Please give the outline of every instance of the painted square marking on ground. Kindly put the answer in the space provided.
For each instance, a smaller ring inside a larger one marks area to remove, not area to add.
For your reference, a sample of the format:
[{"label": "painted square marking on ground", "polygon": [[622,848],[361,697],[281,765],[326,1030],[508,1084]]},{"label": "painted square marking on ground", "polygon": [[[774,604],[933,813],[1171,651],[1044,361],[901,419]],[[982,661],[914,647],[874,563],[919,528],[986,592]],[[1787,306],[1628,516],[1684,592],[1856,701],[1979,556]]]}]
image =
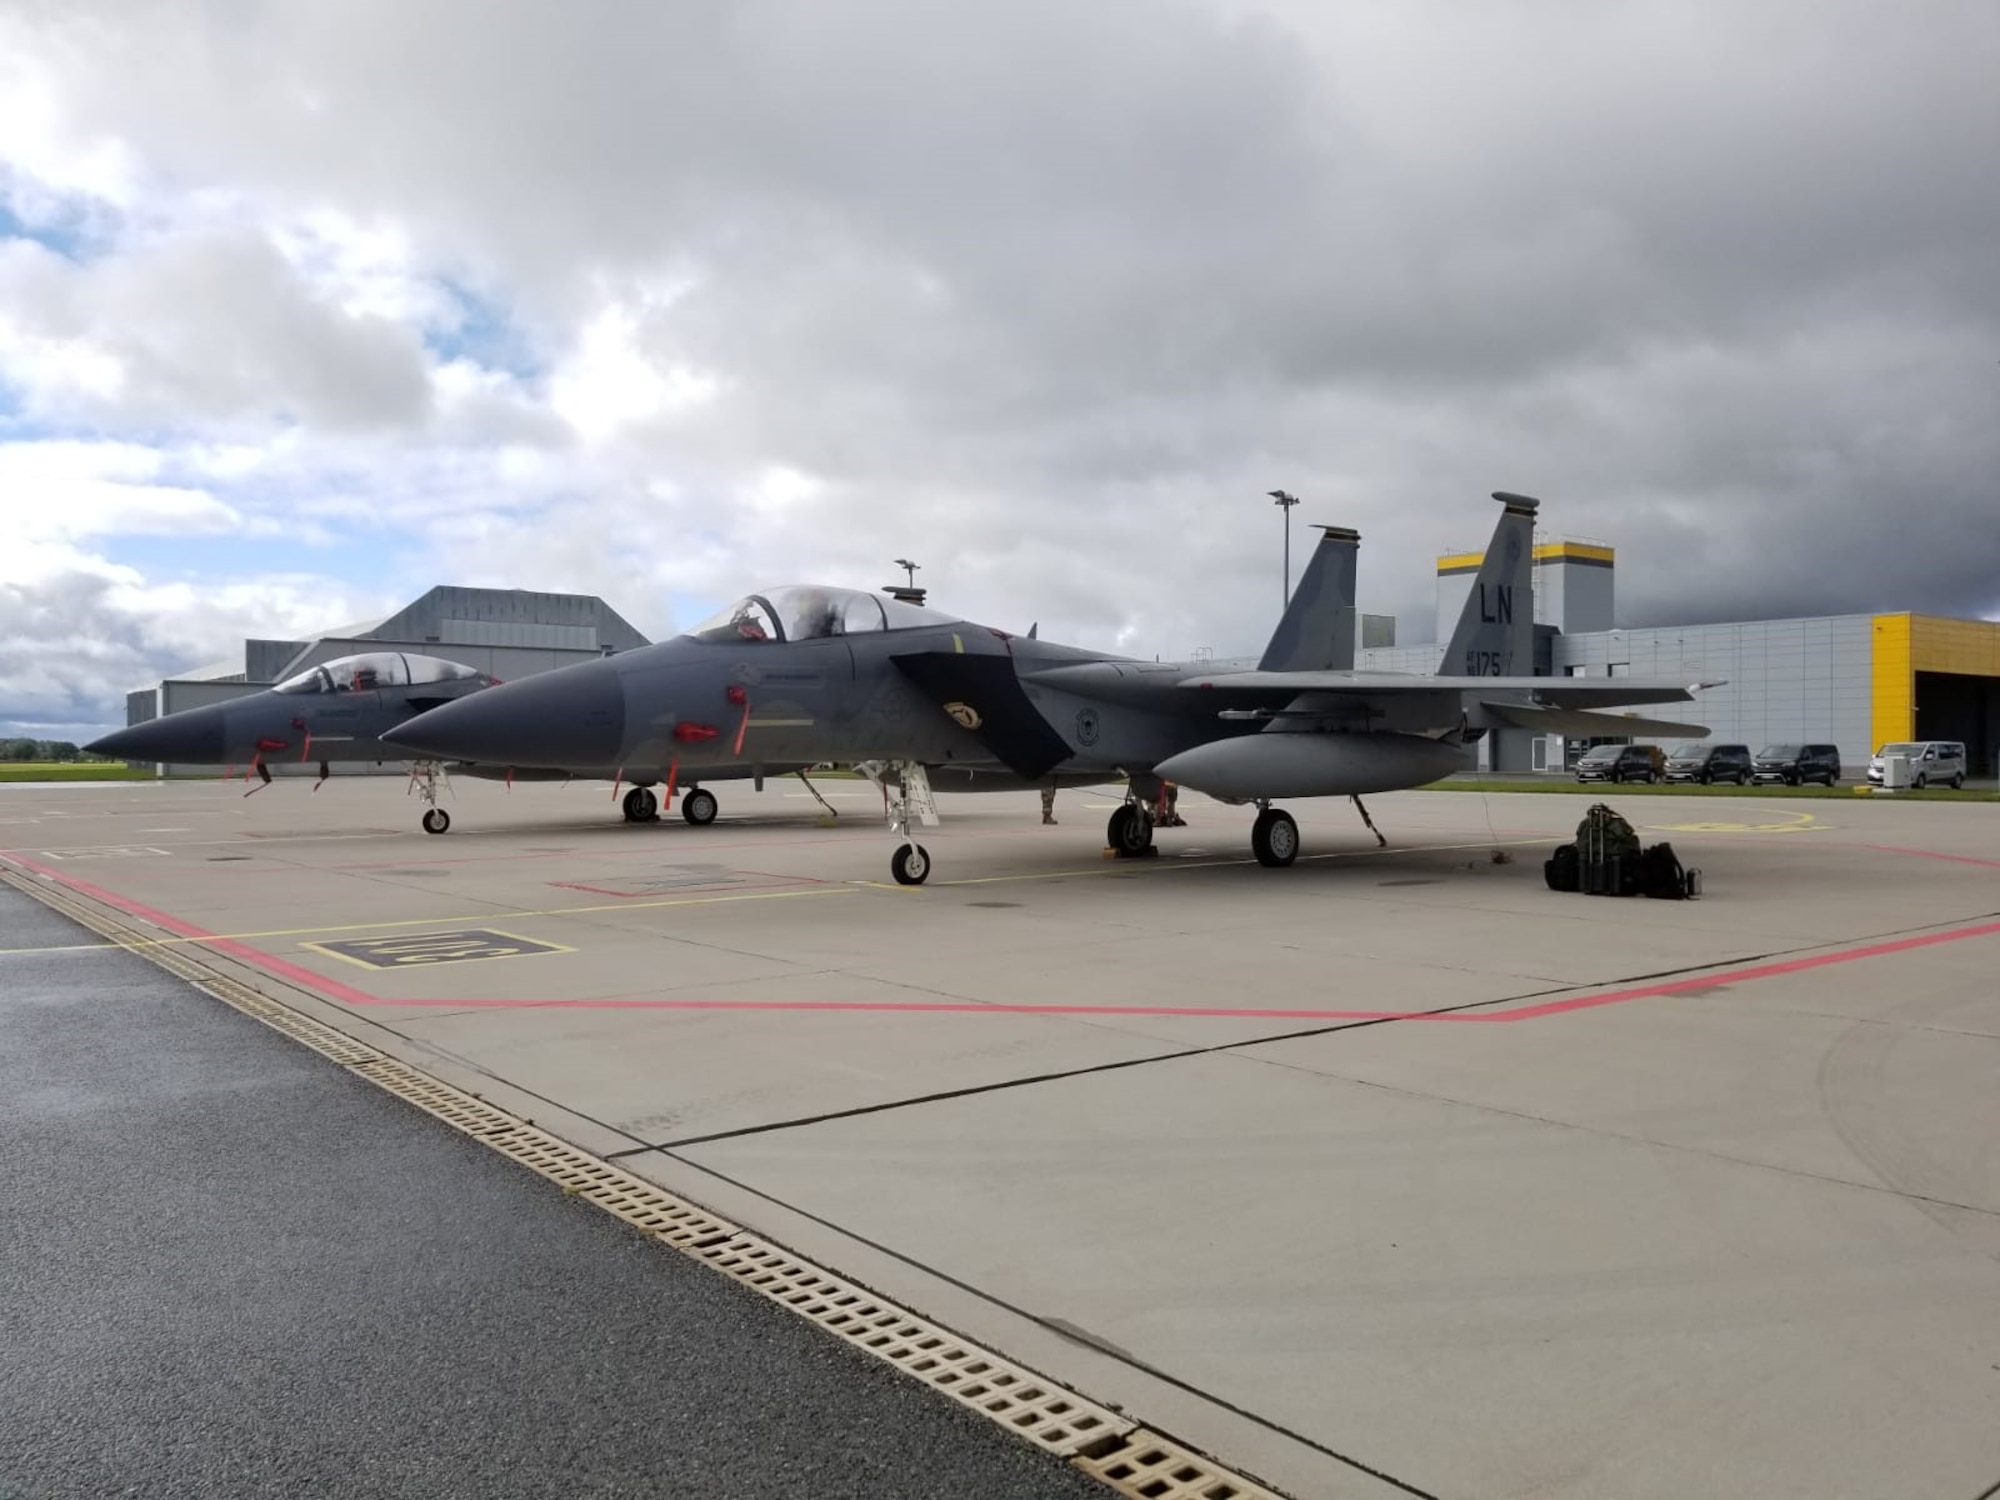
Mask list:
[{"label": "painted square marking on ground", "polygon": [[302,947],[367,968],[379,970],[574,952],[574,948],[529,939],[490,929],[460,929],[442,932],[302,943]]}]

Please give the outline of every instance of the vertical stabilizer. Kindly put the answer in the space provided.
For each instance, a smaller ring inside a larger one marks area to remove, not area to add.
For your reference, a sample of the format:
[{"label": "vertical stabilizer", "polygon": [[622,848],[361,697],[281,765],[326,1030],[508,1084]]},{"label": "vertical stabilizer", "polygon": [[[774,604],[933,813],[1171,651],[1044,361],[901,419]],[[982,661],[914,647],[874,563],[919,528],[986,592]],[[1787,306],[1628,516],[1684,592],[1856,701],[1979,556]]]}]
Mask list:
[{"label": "vertical stabilizer", "polygon": [[1504,509],[1439,667],[1440,676],[1529,676],[1533,669],[1533,638],[1532,551],[1537,499],[1503,492],[1493,493]]},{"label": "vertical stabilizer", "polygon": [[1354,666],[1358,619],[1355,603],[1359,532],[1343,527],[1321,526],[1323,534],[1260,661],[1258,670],[1351,670]]}]

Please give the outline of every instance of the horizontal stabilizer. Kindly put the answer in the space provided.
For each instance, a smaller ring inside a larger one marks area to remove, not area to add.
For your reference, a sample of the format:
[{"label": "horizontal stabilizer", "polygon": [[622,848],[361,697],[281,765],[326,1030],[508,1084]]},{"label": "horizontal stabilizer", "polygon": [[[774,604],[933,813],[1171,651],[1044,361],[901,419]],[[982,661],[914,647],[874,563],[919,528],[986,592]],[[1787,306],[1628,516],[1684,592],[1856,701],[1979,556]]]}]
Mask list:
[{"label": "horizontal stabilizer", "polygon": [[1617,714],[1601,713],[1584,710],[1506,702],[1483,702],[1478,706],[1487,715],[1505,725],[1574,738],[1602,738],[1637,735],[1699,738],[1710,734],[1709,727]]},{"label": "horizontal stabilizer", "polygon": [[1354,672],[1238,672],[1209,676],[1183,675],[1176,684],[1181,690],[1206,690],[1249,694],[1308,691],[1385,698],[1391,695],[1448,691],[1483,693],[1517,692],[1532,693],[1545,701],[1567,707],[1593,707],[1643,703],[1692,702],[1692,685],[1658,679],[1588,679],[1533,677],[1456,676]]}]

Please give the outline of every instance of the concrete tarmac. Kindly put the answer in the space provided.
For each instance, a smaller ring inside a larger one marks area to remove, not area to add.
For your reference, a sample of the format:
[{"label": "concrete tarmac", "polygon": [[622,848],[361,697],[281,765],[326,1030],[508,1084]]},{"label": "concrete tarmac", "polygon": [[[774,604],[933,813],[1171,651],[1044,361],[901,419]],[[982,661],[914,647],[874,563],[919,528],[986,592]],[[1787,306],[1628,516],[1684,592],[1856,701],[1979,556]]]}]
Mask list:
[{"label": "concrete tarmac", "polygon": [[0,941],[19,952],[0,959],[0,1489],[6,1500],[102,1500],[106,1497],[375,1497],[724,1496],[1097,1497],[1103,1487],[714,1274],[671,1253],[133,955],[87,944],[91,933],[0,887]]},{"label": "concrete tarmac", "polygon": [[1246,813],[1189,796],[1151,861],[1102,856],[1110,796],[1064,792],[1048,829],[1033,796],[945,796],[928,887],[891,885],[876,793],[852,782],[825,785],[843,816],[830,827],[797,783],[720,788],[725,816],[712,828],[618,823],[606,787],[458,786],[449,836],[425,838],[399,782],[353,779],[323,789],[192,784],[0,793],[0,861],[114,914],[128,929],[333,1023],[1299,1496],[1574,1497],[1983,1495],[2000,1483],[2000,1151],[2000,804],[1604,796],[1706,876],[1701,901],[1609,900],[1548,892],[1539,865],[1588,805],[1577,797],[1419,792],[1369,799],[1391,847],[1379,850],[1345,803],[1296,803],[1307,854],[1288,871],[1249,861]]}]

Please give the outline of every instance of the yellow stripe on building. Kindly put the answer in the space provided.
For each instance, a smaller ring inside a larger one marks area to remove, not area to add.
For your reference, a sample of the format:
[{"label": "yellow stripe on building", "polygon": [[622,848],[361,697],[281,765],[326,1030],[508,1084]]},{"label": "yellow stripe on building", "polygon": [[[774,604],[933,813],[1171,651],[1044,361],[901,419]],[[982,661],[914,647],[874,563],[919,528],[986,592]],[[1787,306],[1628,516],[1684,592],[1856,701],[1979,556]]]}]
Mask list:
[{"label": "yellow stripe on building", "polygon": [[1874,749],[1885,744],[1911,740],[1914,736],[1914,703],[1913,618],[1909,613],[1876,615],[1872,622],[1872,693],[1871,726]]}]

